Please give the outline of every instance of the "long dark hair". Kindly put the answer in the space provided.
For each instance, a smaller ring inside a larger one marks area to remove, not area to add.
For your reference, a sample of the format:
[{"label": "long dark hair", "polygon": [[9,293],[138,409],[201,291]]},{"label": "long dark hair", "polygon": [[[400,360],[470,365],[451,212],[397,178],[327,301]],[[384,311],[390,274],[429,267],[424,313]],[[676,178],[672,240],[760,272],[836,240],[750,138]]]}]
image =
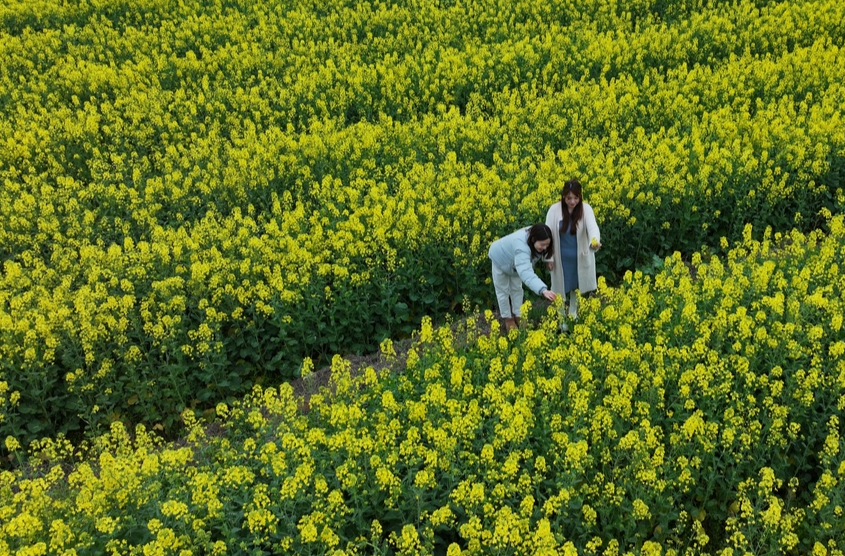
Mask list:
[{"label": "long dark hair", "polygon": [[542,252],[537,252],[535,248],[535,242],[553,238],[552,237],[552,230],[545,224],[539,223],[531,226],[529,232],[527,240],[531,251],[532,259],[541,256],[546,258],[551,250],[551,242],[548,248]]},{"label": "long dark hair", "polygon": [[[583,201],[582,186],[577,179],[572,179],[565,182],[561,194],[561,203],[562,215],[561,231],[570,230],[571,235],[576,235],[577,226],[583,215]],[[574,208],[571,214],[569,213],[565,199],[570,192],[579,198],[579,202]]]}]

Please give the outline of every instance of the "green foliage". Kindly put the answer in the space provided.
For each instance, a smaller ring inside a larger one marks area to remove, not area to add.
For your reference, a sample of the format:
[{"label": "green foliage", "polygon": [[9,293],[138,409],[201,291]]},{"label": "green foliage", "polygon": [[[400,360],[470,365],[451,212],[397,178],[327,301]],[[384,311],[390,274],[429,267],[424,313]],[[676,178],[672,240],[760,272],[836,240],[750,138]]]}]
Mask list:
[{"label": "green foliage", "polygon": [[[845,263],[845,224],[841,215],[829,220],[828,233],[762,234],[760,242],[750,232],[723,256],[693,254],[690,264],[673,254],[653,276],[628,272],[619,284],[583,301],[579,320],[567,335],[558,334],[561,307],[550,307],[538,324],[504,334],[490,312],[439,329],[425,318],[401,368],[378,371],[369,366],[354,374],[349,360],[334,356],[330,384],[308,398],[307,412],[290,385],[254,389],[243,401],[216,406],[217,422],[201,423],[190,410],[184,413],[187,437],[167,446],[139,426],[133,437],[118,423],[71,466],[60,465],[79,452],[61,441],[40,441],[27,469],[0,473],[0,547],[13,552],[45,544],[82,555],[107,551],[278,554],[590,554],[608,551],[638,554],[844,554],[845,452],[842,425],[845,414],[845,283],[839,270]],[[385,341],[382,352],[388,360],[396,354]]]},{"label": "green foliage", "polygon": [[117,419],[172,430],[183,407],[207,408],[245,393],[255,382],[274,383],[294,377],[304,356],[326,363],[332,353],[372,351],[384,337],[408,334],[426,314],[438,317],[462,305],[491,303],[486,247],[498,236],[541,219],[567,177],[580,177],[603,231],[599,270],[613,284],[627,271],[679,250],[685,253],[740,237],[744,226],[811,229],[821,222],[818,211],[842,209],[844,88],[842,2],[664,2],[546,1],[381,3],[122,0],[80,2],[6,2],[0,8],[0,275],[0,379],[21,397],[0,422],[0,434],[30,440],[59,432],[101,430]]}]

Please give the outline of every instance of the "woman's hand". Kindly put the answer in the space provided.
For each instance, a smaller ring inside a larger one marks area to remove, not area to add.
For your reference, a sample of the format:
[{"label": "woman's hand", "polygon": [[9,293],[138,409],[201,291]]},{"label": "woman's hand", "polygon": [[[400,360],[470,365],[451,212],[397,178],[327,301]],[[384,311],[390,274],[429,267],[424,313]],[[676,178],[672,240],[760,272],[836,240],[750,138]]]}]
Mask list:
[{"label": "woman's hand", "polygon": [[547,289],[542,292],[542,294],[547,300],[551,301],[555,301],[557,297],[557,294],[551,290]]},{"label": "woman's hand", "polygon": [[554,262],[551,261],[546,263],[547,268],[549,271],[553,271],[554,269]]},{"label": "woman's hand", "polygon": [[601,242],[593,238],[591,242],[590,247],[593,251],[598,251],[601,247],[602,246]]}]

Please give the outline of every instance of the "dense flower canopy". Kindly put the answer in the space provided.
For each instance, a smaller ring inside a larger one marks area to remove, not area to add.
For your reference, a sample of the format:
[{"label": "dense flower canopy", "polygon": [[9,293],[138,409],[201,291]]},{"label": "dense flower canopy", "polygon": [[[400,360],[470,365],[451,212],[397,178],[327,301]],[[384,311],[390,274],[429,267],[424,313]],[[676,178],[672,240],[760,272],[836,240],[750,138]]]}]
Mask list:
[{"label": "dense flower canopy", "polygon": [[[843,520],[843,233],[845,129],[845,5],[839,0],[638,1],[590,0],[407,1],[165,0],[7,0],[0,8],[0,452],[7,462],[0,478],[0,554],[413,554],[842,553]],[[542,219],[571,177],[579,178],[603,230],[597,270],[605,279],[570,336],[558,337],[556,311],[507,337],[483,310],[493,302],[486,251],[493,239]],[[356,379],[340,354],[361,353],[413,335],[416,343],[402,372],[366,370]],[[332,361],[334,385],[312,397],[307,415],[285,381]],[[433,325],[456,313],[464,322],[458,329]]]}]

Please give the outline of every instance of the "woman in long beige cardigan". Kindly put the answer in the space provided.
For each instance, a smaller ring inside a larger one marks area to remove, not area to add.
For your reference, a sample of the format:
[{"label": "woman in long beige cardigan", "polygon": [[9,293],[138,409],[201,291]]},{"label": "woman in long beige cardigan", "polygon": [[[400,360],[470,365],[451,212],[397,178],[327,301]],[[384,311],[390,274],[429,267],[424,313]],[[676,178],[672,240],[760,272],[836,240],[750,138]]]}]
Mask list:
[{"label": "woman in long beige cardigan", "polygon": [[[577,319],[578,303],[577,291],[586,294],[597,289],[595,253],[601,246],[600,233],[592,207],[583,201],[582,186],[578,180],[573,179],[566,182],[561,193],[561,200],[550,207],[546,219],[546,225],[553,230],[552,239],[552,258],[546,262],[551,274],[551,288],[556,294],[564,296],[569,292],[569,317]],[[564,322],[561,327],[566,331],[567,327]]]}]

